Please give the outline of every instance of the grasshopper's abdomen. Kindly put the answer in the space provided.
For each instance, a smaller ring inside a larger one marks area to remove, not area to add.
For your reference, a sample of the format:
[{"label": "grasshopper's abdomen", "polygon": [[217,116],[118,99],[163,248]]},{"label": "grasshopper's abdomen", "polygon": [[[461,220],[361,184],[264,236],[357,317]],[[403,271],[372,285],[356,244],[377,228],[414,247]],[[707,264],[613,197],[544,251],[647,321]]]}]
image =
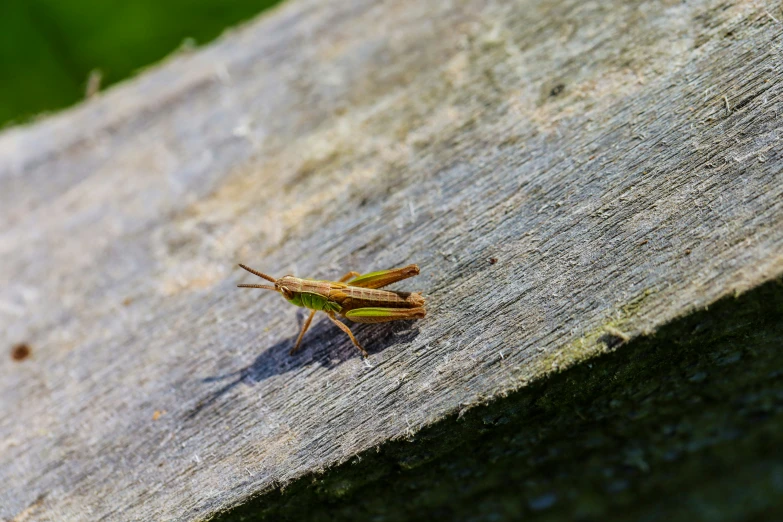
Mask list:
[{"label": "grasshopper's abdomen", "polygon": [[423,307],[425,301],[420,294],[359,287],[344,283],[296,278],[292,276],[285,276],[279,280],[279,285],[284,289],[283,293],[291,304],[313,310],[319,310],[344,314],[351,310],[362,308],[395,308],[406,309]]},{"label": "grasshopper's abdomen", "polygon": [[348,310],[367,307],[400,308],[414,308],[424,306],[424,299],[417,293],[396,292],[378,289],[372,289],[349,286],[338,291],[345,294],[345,298],[340,300],[344,312]]}]

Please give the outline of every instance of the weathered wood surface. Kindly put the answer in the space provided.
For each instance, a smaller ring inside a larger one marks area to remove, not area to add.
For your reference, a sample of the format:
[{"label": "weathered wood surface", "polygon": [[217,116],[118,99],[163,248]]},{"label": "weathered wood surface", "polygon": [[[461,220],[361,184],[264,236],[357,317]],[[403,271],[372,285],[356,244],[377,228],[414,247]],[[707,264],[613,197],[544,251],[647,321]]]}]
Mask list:
[{"label": "weathered wood surface", "polygon": [[[200,519],[246,500],[249,496],[388,441],[600,353],[619,335],[639,336],[726,294],[743,291],[783,272],[783,181],[781,177],[781,14],[761,2],[513,2],[295,1],[193,55],[179,57],[76,109],[0,135],[0,333],[4,347],[27,343],[30,357],[0,362],[2,405],[0,424],[0,517],[19,520]],[[354,327],[372,357],[364,364],[346,337],[323,318],[315,323],[299,356],[287,356],[302,316],[273,295],[234,288],[249,277],[234,267],[241,261],[271,273],[326,277],[417,262],[423,275],[399,287],[424,291],[430,316],[418,323]]]},{"label": "weathered wood surface", "polygon": [[494,401],[446,417],[408,437],[373,447],[322,473],[312,473],[256,497],[214,519],[219,521],[406,522],[413,520],[494,521],[650,521],[683,522],[708,521],[738,522],[783,520],[783,367],[783,279],[776,279],[738,296],[730,295],[701,310],[666,324],[651,336],[639,336],[616,350],[534,382]]}]

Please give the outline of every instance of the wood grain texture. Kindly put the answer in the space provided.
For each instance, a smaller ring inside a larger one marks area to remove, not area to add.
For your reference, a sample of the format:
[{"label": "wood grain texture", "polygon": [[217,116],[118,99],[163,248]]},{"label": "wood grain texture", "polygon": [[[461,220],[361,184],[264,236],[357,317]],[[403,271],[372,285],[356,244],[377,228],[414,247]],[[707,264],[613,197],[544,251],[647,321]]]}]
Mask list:
[{"label": "wood grain texture", "polygon": [[[608,349],[607,339],[651,333],[676,317],[783,273],[783,182],[780,175],[782,14],[763,2],[725,1],[663,2],[496,1],[393,2],[296,0],[195,54],[177,57],[75,109],[0,135],[0,338],[8,354],[1,363],[0,517],[12,520],[190,520],[207,518],[260,492],[431,424],[445,415],[505,394]],[[324,278],[418,263],[423,274],[394,288],[424,291],[429,317],[416,323],[354,326],[354,332],[371,355],[366,365],[346,337],[323,317],[313,324],[300,354],[287,356],[303,316],[275,295],[234,288],[247,278],[238,261],[270,273]],[[23,343],[30,353],[20,361],[10,355]]]}]

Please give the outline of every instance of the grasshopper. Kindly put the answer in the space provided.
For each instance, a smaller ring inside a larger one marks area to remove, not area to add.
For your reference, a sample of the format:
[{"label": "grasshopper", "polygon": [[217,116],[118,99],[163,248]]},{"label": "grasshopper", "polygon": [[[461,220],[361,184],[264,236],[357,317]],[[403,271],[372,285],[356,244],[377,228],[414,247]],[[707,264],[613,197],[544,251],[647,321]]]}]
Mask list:
[{"label": "grasshopper", "polygon": [[349,272],[338,281],[304,279],[289,275],[276,279],[242,264],[238,265],[245,270],[274,284],[274,286],[261,284],[239,284],[238,287],[267,289],[280,292],[289,303],[312,310],[289,354],[294,354],[299,348],[303,337],[317,311],[323,311],[332,322],[348,335],[364,358],[369,354],[363,349],[347,326],[336,318],[335,313],[357,323],[373,323],[424,318],[426,314],[424,298],[418,293],[411,293],[382,290],[380,288],[419,274],[419,267],[414,264],[405,267],[368,273],[363,275],[353,271]]}]

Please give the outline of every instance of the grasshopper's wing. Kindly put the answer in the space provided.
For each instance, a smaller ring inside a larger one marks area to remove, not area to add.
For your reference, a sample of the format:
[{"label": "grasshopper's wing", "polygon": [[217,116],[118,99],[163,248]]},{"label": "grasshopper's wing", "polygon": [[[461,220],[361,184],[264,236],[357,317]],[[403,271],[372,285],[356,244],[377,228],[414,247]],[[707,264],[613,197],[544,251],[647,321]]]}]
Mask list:
[{"label": "grasshopper's wing", "polygon": [[419,268],[416,264],[412,264],[405,267],[374,272],[358,276],[354,279],[347,282],[347,285],[373,289],[377,289],[419,274]]}]

